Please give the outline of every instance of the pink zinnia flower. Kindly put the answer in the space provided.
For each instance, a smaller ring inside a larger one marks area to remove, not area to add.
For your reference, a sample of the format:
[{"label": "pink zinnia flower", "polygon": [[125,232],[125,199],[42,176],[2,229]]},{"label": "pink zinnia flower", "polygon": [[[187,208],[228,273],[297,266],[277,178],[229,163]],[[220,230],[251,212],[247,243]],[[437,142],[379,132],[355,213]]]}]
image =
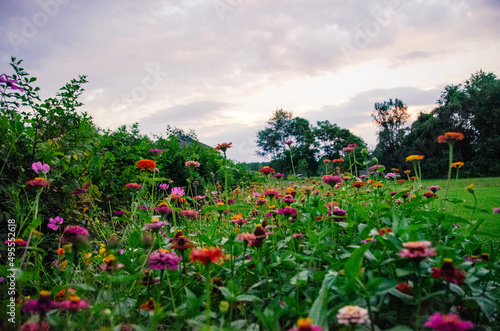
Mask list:
[{"label": "pink zinnia flower", "polygon": [[160,149],[150,149],[150,152],[154,154],[161,154],[162,152],[162,150]]},{"label": "pink zinnia flower", "polygon": [[127,184],[126,185],[127,188],[135,189],[139,189],[143,186],[137,183],[129,183]]},{"label": "pink zinnia flower", "polygon": [[462,321],[457,314],[449,314],[443,315],[439,313],[435,313],[429,318],[424,325],[435,330],[442,331],[459,331],[472,329],[474,326],[472,322],[468,321]]},{"label": "pink zinnia flower", "polygon": [[89,233],[85,228],[78,226],[70,226],[66,227],[61,238],[61,242],[66,243],[71,243],[75,245],[86,243],[88,239]]},{"label": "pink zinnia flower", "polygon": [[17,238],[19,239],[8,240],[4,241],[4,244],[8,245],[8,244],[12,243],[16,246],[25,246],[29,243],[27,241]]},{"label": "pink zinnia flower", "polygon": [[324,183],[333,186],[335,185],[343,182],[342,178],[336,175],[334,176],[330,175],[326,175],[322,177],[323,184]]},{"label": "pink zinnia flower", "polygon": [[185,166],[192,168],[196,168],[200,167],[200,163],[196,161],[187,161],[185,164]]},{"label": "pink zinnia flower", "polygon": [[428,241],[415,241],[413,242],[409,242],[403,243],[403,246],[407,248],[400,250],[402,251],[398,254],[400,257],[421,259],[432,256],[435,256],[436,254],[435,248],[429,248],[432,242]]},{"label": "pink zinnia flower", "polygon": [[243,232],[245,233],[242,233],[238,234],[236,238],[245,242],[250,243],[258,239],[257,238],[253,233]]},{"label": "pink zinnia flower", "polygon": [[293,208],[286,206],[288,207],[286,207],[282,209],[278,209],[278,214],[281,214],[287,216],[287,217],[298,214],[298,213],[297,209]]},{"label": "pink zinnia flower", "polygon": [[296,233],[292,235],[294,239],[295,238],[299,237],[302,238],[303,236],[303,234],[301,233]]},{"label": "pink zinnia flower", "polygon": [[154,221],[150,223],[145,223],[144,226],[143,231],[156,230],[158,230],[162,228],[166,225],[168,225],[168,222],[166,221]]},{"label": "pink zinnia flower", "polygon": [[34,186],[38,186],[45,187],[50,185],[50,182],[41,177],[36,177],[36,178],[27,182],[27,185]]},{"label": "pink zinnia flower", "polygon": [[167,268],[170,270],[174,270],[178,269],[179,262],[183,259],[175,253],[169,253],[165,250],[157,250],[159,251],[152,252],[149,257],[148,262],[148,268],[151,269],[164,270]]},{"label": "pink zinnia flower", "polygon": [[175,211],[167,206],[168,205],[163,204],[154,208],[154,211],[159,213],[160,214],[164,215],[166,214],[170,214],[174,212]]},{"label": "pink zinnia flower", "polygon": [[71,296],[69,300],[62,301],[56,304],[61,309],[66,309],[72,311],[76,311],[82,309],[88,308],[89,307],[88,303],[84,300],[81,300],[80,297],[76,296]]},{"label": "pink zinnia flower", "polygon": [[25,312],[31,312],[37,314],[44,314],[56,308],[56,304],[55,302],[51,300],[49,291],[42,291],[41,290],[39,299],[33,300],[28,301],[23,307],[22,310]]},{"label": "pink zinnia flower", "polygon": [[169,187],[169,185],[164,183],[162,184],[158,184],[159,190],[159,191],[164,190],[166,191]]},{"label": "pink zinnia flower", "polygon": [[41,330],[39,327],[39,323],[37,322],[27,322],[21,326],[20,331],[49,331],[51,326],[50,324],[44,321],[42,321],[41,326]]},{"label": "pink zinnia flower", "polygon": [[191,210],[182,210],[181,209],[180,214],[194,220],[197,219],[198,214],[197,211]]},{"label": "pink zinnia flower", "polygon": [[46,174],[49,172],[50,168],[51,167],[47,164],[42,164],[41,162],[37,162],[32,164],[32,168],[37,174],[41,174],[39,173],[42,172],[42,174]]}]

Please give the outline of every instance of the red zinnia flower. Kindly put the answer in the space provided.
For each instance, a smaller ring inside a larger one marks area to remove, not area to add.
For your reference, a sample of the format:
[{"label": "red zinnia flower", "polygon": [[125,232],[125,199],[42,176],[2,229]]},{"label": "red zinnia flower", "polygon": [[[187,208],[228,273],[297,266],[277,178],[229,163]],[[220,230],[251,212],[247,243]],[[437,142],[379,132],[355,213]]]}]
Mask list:
[{"label": "red zinnia flower", "polygon": [[137,162],[137,167],[140,169],[148,169],[153,170],[156,168],[156,164],[155,161],[147,159],[142,159]]},{"label": "red zinnia flower", "polygon": [[264,166],[263,168],[259,170],[260,173],[265,174],[269,174],[275,172],[275,169],[271,168],[268,166]]},{"label": "red zinnia flower", "polygon": [[200,249],[193,249],[191,253],[190,260],[192,262],[199,261],[201,264],[206,265],[211,262],[216,262],[223,258],[224,254],[223,253],[219,248],[215,247],[212,247],[208,249],[204,248]]},{"label": "red zinnia flower", "polygon": [[217,151],[223,151],[221,152],[225,153],[227,149],[232,147],[232,142],[228,143],[226,143],[218,144],[214,149]]},{"label": "red zinnia flower", "polygon": [[443,265],[439,268],[432,268],[432,278],[444,278],[449,281],[456,284],[463,284],[465,281],[465,274],[464,270],[456,268],[452,265],[452,259],[444,259]]}]

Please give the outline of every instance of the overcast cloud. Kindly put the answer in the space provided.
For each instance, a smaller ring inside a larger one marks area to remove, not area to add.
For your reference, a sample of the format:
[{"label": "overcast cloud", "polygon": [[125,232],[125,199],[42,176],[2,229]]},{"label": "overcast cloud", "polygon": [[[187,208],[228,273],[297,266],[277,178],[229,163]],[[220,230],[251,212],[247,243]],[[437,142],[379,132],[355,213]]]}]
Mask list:
[{"label": "overcast cloud", "polygon": [[317,120],[328,120],[351,130],[373,146],[376,142],[376,130],[370,118],[374,103],[398,97],[408,104],[413,114],[431,110],[445,85],[458,84],[480,69],[498,74],[500,70],[500,5],[498,1],[435,0],[405,1],[401,0],[361,1],[303,0],[171,0],[167,1],[55,0],[1,0],[0,5],[0,73],[11,73],[8,63],[11,55],[24,60],[24,68],[38,79],[42,97],[52,97],[62,85],[81,74],[88,76],[82,109],[92,115],[98,126],[114,129],[121,125],[138,122],[143,133],[163,134],[167,124],[187,130],[194,129],[201,141],[209,145],[231,141],[235,147],[227,152],[230,158],[240,161],[260,160],[254,154],[256,132],[262,128],[274,109],[283,108],[316,124]]}]

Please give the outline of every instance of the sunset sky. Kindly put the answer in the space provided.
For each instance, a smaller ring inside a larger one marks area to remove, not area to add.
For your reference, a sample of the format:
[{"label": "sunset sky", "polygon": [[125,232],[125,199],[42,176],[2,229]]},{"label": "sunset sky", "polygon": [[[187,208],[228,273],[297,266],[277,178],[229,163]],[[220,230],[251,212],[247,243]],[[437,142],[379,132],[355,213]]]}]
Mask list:
[{"label": "sunset sky", "polygon": [[23,68],[36,78],[43,98],[54,96],[60,87],[79,75],[88,75],[82,110],[90,114],[99,127],[112,129],[138,122],[142,133],[162,134],[167,124],[186,130],[194,128],[200,141],[211,146],[224,142],[233,142],[234,148],[228,150],[228,157],[241,162],[265,161],[255,155],[256,131],[263,129],[273,110],[282,108],[315,124],[319,120],[328,120],[359,135],[373,148],[376,143],[376,129],[370,116],[375,102],[398,98],[407,104],[412,114],[432,110],[445,85],[461,83],[478,70],[500,74],[500,2],[496,0],[346,1],[318,0],[178,0],[154,1],[0,0],[0,73],[13,74],[9,64],[11,55],[24,60]]}]

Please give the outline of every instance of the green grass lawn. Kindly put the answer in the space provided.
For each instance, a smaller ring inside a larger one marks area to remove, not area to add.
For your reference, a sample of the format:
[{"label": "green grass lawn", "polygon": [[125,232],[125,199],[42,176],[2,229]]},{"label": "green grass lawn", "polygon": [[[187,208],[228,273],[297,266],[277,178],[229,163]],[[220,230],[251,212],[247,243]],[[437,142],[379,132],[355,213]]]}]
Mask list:
[{"label": "green grass lawn", "polygon": [[[473,195],[464,190],[468,185],[473,184],[475,193],[477,198],[477,208],[472,219],[484,219],[484,223],[479,227],[478,235],[484,238],[485,242],[492,240],[496,242],[500,242],[500,214],[493,214],[491,209],[500,207],[500,177],[492,177],[488,178],[468,178],[455,180],[453,177],[450,182],[448,197],[465,200],[465,202],[456,205],[454,214],[469,220],[472,210],[466,207],[474,207],[474,200]],[[435,185],[441,186],[443,190],[438,192],[439,197],[443,197],[446,184],[446,180],[442,179],[432,179],[430,180],[423,180],[424,187]],[[453,204],[447,202],[447,208],[453,210]]]}]

